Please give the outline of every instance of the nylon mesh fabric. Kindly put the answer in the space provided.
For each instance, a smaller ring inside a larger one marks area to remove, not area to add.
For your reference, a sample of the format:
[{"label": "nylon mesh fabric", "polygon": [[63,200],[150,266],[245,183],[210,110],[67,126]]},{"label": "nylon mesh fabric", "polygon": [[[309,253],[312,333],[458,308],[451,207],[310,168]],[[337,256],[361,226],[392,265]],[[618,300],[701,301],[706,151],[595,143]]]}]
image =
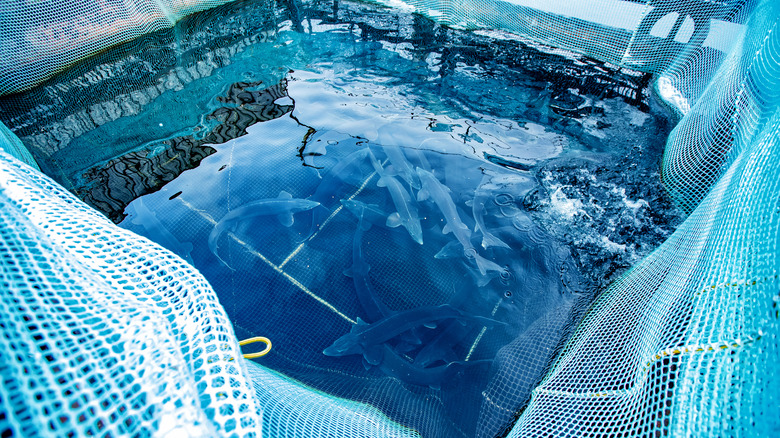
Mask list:
[{"label": "nylon mesh fabric", "polygon": [[[778,431],[780,300],[780,91],[780,4],[773,0],[563,1],[390,1],[380,3],[419,12],[443,24],[579,53],[622,67],[654,74],[655,91],[681,118],[667,141],[661,175],[669,195],[689,216],[666,242],[611,285],[589,309],[566,344],[558,346],[569,308],[542,315],[528,330],[498,351],[493,367],[504,372],[522,368],[529,378],[492,380],[482,394],[476,437],[509,436],[771,436]],[[206,279],[179,256],[112,223],[44,175],[16,159],[35,164],[16,136],[1,125],[0,146],[17,158],[0,151],[0,333],[0,375],[0,436],[136,435],[191,436],[408,437],[426,435],[393,421],[375,407],[322,392],[242,357],[232,324]],[[222,4],[226,1],[137,1],[69,2],[13,0],[0,8],[0,96],[31,88],[83,58],[120,43],[172,25],[185,15]],[[432,391],[419,390],[420,404],[397,408],[392,418],[429,414],[420,407]],[[437,301],[421,292],[393,305],[415,307]],[[279,292],[306,288],[279,277],[269,288]],[[295,276],[334,275],[298,267],[293,260],[288,267]],[[214,226],[203,216],[180,227]],[[395,382],[387,377],[375,385],[392,389]],[[358,304],[343,301],[337,307],[354,310]],[[533,375],[548,369],[540,384]]]},{"label": "nylon mesh fabric", "polygon": [[99,2],[80,0],[68,2],[66,6],[55,0],[45,0],[37,2],[11,0],[3,5],[0,24],[4,36],[0,51],[1,58],[0,65],[0,95],[27,89],[58,72],[77,61],[114,45],[134,39],[144,34],[170,27],[184,16],[229,2],[230,0],[147,0],[129,2],[118,0],[107,0]]},{"label": "nylon mesh fabric", "polygon": [[228,318],[207,281],[188,264],[164,248],[119,227],[38,172],[0,152],[0,281],[4,311],[0,319],[2,349],[0,361],[2,376],[0,433],[23,436],[290,436],[304,432],[304,436],[416,436],[414,432],[393,423],[368,406],[320,394],[278,374],[260,369],[243,359]]}]

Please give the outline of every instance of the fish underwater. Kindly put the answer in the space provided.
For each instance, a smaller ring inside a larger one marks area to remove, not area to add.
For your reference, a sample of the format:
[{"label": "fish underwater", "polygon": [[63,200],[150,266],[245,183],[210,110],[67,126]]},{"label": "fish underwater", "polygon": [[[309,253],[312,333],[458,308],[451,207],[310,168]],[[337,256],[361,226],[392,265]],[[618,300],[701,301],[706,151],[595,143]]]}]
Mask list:
[{"label": "fish underwater", "polygon": [[371,284],[369,276],[370,265],[366,262],[362,249],[362,241],[363,233],[371,228],[372,220],[383,220],[387,217],[377,206],[365,204],[359,201],[349,200],[342,200],[343,205],[358,218],[358,223],[353,240],[352,266],[344,274],[352,278],[358,299],[370,322],[374,322],[389,316],[393,313],[386,305],[379,300]]},{"label": "fish underwater", "polygon": [[221,263],[230,268],[230,267],[224,260],[219,257],[217,242],[222,233],[233,229],[239,223],[244,220],[256,217],[265,216],[277,216],[281,224],[286,227],[291,227],[294,222],[294,213],[310,210],[321,204],[321,203],[305,199],[293,198],[287,191],[281,191],[277,198],[272,198],[262,199],[248,203],[229,212],[223,216],[210,233],[208,239],[208,245],[211,251]]},{"label": "fish underwater", "polygon": [[501,323],[488,318],[468,314],[448,304],[436,306],[428,306],[397,312],[390,316],[371,324],[365,322],[358,318],[357,322],[348,333],[335,340],[332,345],[326,348],[323,352],[326,356],[333,356],[362,355],[369,365],[377,365],[381,362],[382,350],[382,345],[405,332],[419,327],[434,328],[440,321],[454,319],[465,325],[470,321],[477,321],[485,325],[495,325]]},{"label": "fish underwater", "polygon": [[415,363],[410,362],[402,357],[386,344],[383,344],[379,350],[378,367],[385,375],[397,378],[405,383],[428,387],[432,389],[440,389],[443,383],[450,382],[460,373],[472,367],[482,366],[486,366],[492,363],[492,360],[461,361],[455,361],[432,367],[425,367]]},{"label": "fish underwater", "polygon": [[369,152],[372,164],[377,172],[380,176],[377,186],[387,188],[397,212],[388,216],[386,226],[393,228],[400,226],[404,226],[407,230],[414,241],[421,245],[423,244],[422,228],[417,209],[409,193],[397,179],[384,170],[378,160]]},{"label": "fish underwater", "polygon": [[425,367],[441,362],[448,363],[457,361],[458,357],[452,348],[461,343],[476,327],[461,324],[456,321],[451,321],[441,328],[443,329],[432,339],[425,343],[425,344],[415,356],[414,363],[420,366]]},{"label": "fish underwater", "polygon": [[435,256],[439,258],[446,258],[457,254],[456,248],[458,243],[462,249],[461,255],[475,262],[481,275],[486,276],[489,271],[504,272],[505,268],[479,255],[471,242],[471,231],[460,218],[455,204],[450,194],[449,188],[443,185],[432,173],[418,167],[417,172],[420,178],[422,188],[418,193],[418,201],[430,199],[437,205],[447,223],[441,231],[445,234],[452,232],[457,241],[447,245]]},{"label": "fish underwater", "polygon": [[391,145],[385,145],[382,148],[391,164],[393,169],[394,174],[399,176],[413,189],[419,189],[420,187],[419,179],[416,174],[413,167],[404,154],[404,151],[399,146]]},{"label": "fish underwater", "polygon": [[366,147],[353,152],[337,162],[325,175],[315,191],[308,199],[320,203],[312,210],[312,225],[305,239],[309,239],[320,229],[331,214],[334,205],[351,190],[359,186],[367,176],[368,176],[361,165],[365,161],[371,151]]},{"label": "fish underwater", "polygon": [[490,197],[491,193],[483,188],[490,180],[489,175],[484,175],[481,182],[475,191],[473,199],[466,203],[472,207],[472,212],[475,222],[475,226],[474,231],[479,231],[482,235],[482,247],[486,249],[494,247],[509,249],[508,245],[497,237],[490,233],[485,225],[484,219],[484,215],[486,211],[485,204]]}]

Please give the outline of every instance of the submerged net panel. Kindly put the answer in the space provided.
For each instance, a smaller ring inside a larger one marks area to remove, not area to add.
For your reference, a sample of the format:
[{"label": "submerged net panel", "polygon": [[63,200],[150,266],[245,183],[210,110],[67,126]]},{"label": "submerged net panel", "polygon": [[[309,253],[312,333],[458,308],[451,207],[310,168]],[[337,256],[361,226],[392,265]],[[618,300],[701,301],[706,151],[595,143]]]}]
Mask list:
[{"label": "submerged net panel", "polygon": [[[778,310],[779,301],[780,191],[780,100],[776,84],[780,74],[780,38],[776,31],[780,16],[780,4],[766,0],[757,10],[738,52],[719,71],[716,79],[670,138],[666,167],[673,156],[679,169],[688,167],[678,180],[690,185],[670,188],[690,207],[698,205],[677,232],[652,254],[612,286],[590,311],[551,371],[533,393],[533,399],[510,436],[576,435],[581,436],[613,435],[648,436],[771,435],[780,425],[774,411],[780,382],[776,363],[780,360]],[[700,166],[704,159],[716,163],[709,168]],[[703,177],[717,181],[710,187]],[[730,114],[724,118],[724,106]]]},{"label": "submerged net panel", "polygon": [[47,0],[32,2],[21,0],[11,0],[3,3],[0,13],[0,32],[3,36],[0,49],[0,95],[21,91],[30,88],[77,61],[99,52],[104,49],[136,38],[144,34],[170,27],[181,18],[190,14],[226,3],[232,0],[142,0],[132,1],[112,0],[96,1],[84,0],[70,1],[65,4],[57,0]]},{"label": "submerged net panel", "polygon": [[318,393],[298,383],[243,360],[228,317],[205,279],[182,259],[158,245],[120,228],[41,174],[0,151],[0,282],[3,310],[0,319],[0,372],[4,378],[0,397],[0,433],[4,436],[210,436],[370,436],[412,437],[417,434],[390,421],[373,408]]},{"label": "submerged net panel", "polygon": [[[519,0],[511,2],[415,2],[416,10],[455,26],[507,30],[536,41],[661,75],[659,89],[684,117],[669,140],[663,177],[676,201],[692,214],[669,241],[610,288],[590,312],[534,395],[511,435],[617,435],[768,434],[779,425],[771,409],[777,405],[778,315],[778,133],[780,126],[775,81],[778,76],[778,6],[767,0],[754,9],[754,1],[567,2],[554,6]],[[2,155],[0,161],[3,300],[8,310],[2,318],[3,347],[0,357],[4,383],[0,429],[25,435],[34,430],[53,434],[183,432],[188,435],[337,436],[414,436],[367,405],[334,398],[241,359],[230,323],[204,279],[171,253],[114,226],[46,178]],[[16,1],[2,11],[3,34],[0,94],[24,89],[88,54],[172,23],[202,6],[128,6],[128,2],[77,3],[64,12],[47,0],[33,5]],[[519,367],[545,367],[532,359],[534,352],[549,346],[522,336],[501,360]],[[486,392],[526,392],[535,382],[521,381],[504,388],[499,381]],[[537,329],[542,331],[559,316],[548,314]],[[745,33],[733,47],[724,35]],[[519,414],[501,405],[508,419]]]}]

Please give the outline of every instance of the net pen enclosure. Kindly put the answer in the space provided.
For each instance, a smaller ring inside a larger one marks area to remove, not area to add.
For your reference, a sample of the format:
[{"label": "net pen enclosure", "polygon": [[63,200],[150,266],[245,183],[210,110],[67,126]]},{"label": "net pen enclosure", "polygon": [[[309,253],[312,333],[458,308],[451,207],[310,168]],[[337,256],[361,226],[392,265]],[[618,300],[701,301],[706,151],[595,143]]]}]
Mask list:
[{"label": "net pen enclosure", "polygon": [[780,221],[780,3],[772,0],[388,0],[369,2],[346,0],[4,0],[0,10],[0,436],[345,437],[493,438],[516,437],[774,436],[780,433],[779,271]]}]

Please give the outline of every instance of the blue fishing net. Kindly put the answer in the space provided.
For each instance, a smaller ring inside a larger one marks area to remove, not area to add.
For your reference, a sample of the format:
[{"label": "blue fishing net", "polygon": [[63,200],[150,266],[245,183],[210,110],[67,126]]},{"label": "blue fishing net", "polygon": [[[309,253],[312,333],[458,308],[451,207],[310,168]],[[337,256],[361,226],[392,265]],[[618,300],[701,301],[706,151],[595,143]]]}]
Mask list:
[{"label": "blue fishing net", "polygon": [[[393,3],[394,11],[359,3],[291,3],[236,2],[180,19],[218,3],[166,4],[157,2],[60,5],[11,3],[2,11],[2,26],[13,37],[3,41],[2,96],[3,149],[45,171],[56,182],[4,154],[1,158],[3,341],[3,434],[160,434],[270,436],[468,436],[706,434],[771,434],[777,378],[771,365],[777,357],[777,172],[776,7],[770,1],[561,3]],[[256,336],[272,338],[272,352],[252,363],[242,359],[236,340]]]}]

